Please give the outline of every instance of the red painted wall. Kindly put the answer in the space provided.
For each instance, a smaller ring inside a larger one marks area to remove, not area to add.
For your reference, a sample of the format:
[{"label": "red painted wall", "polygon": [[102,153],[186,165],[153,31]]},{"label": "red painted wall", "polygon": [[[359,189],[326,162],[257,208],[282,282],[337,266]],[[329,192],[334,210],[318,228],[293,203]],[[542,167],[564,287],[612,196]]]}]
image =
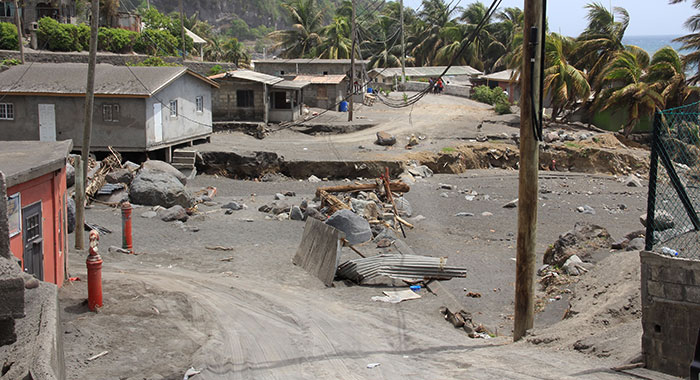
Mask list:
[{"label": "red painted wall", "polygon": [[[64,222],[66,217],[65,197],[66,191],[66,177],[65,168],[42,176],[21,184],[8,188],[8,196],[20,193],[22,208],[41,201],[42,205],[42,223],[44,268],[44,281],[62,286],[64,278],[64,263],[66,248],[66,239]],[[19,260],[23,260],[24,252],[23,231],[10,239],[10,249]]]}]

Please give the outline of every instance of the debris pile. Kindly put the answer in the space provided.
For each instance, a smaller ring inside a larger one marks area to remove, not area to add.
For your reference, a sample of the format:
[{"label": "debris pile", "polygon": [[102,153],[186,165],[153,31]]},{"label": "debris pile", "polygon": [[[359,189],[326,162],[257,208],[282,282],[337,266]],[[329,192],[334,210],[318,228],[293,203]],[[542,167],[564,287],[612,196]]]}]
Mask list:
[{"label": "debris pile", "polygon": [[337,276],[361,284],[380,276],[385,276],[394,279],[410,282],[419,282],[433,279],[446,280],[456,277],[466,277],[466,268],[446,266],[446,258],[396,254],[381,254],[376,256],[347,261],[338,267]]}]

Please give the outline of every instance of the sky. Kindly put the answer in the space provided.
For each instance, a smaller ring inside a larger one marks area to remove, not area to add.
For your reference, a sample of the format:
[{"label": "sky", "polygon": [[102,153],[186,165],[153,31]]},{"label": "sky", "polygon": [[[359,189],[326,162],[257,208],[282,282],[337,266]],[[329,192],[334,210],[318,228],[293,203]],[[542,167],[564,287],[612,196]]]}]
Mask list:
[{"label": "sky", "polygon": [[[684,3],[669,5],[667,0],[599,0],[604,6],[623,7],[630,13],[630,24],[626,32],[626,36],[667,35],[682,35],[690,33],[683,25],[690,16],[700,12],[692,7],[692,0],[688,0]],[[587,25],[585,5],[591,2],[591,0],[548,0],[548,12],[547,12],[551,31],[570,36],[578,36]],[[503,0],[500,7],[518,7],[523,8],[524,0]],[[404,0],[406,5],[416,8],[420,5],[421,0]],[[466,6],[475,0],[453,0],[459,1],[461,6]],[[491,4],[491,0],[481,0],[487,6]]]}]

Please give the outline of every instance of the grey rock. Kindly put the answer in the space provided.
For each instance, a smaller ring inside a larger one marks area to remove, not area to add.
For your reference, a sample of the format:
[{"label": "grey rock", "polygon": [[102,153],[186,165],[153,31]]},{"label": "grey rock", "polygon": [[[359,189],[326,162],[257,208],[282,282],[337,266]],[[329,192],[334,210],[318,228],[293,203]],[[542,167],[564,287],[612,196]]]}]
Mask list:
[{"label": "grey rock", "polygon": [[118,168],[107,174],[105,178],[106,182],[112,184],[116,184],[120,183],[129,184],[133,181],[133,172],[127,169]]},{"label": "grey rock", "polygon": [[66,163],[66,179],[67,183],[66,185],[68,188],[73,186],[75,183],[75,169],[70,163]]},{"label": "grey rock", "polygon": [[227,209],[226,208],[225,215],[229,215],[233,214],[234,210],[232,209]]},{"label": "grey rock", "polygon": [[270,212],[275,215],[279,215],[283,213],[287,213],[289,212],[291,208],[288,204],[284,203],[273,202]]},{"label": "grey rock", "polygon": [[373,240],[374,243],[378,243],[380,241],[384,239],[388,239],[392,241],[396,239],[397,239],[397,237],[393,230],[385,228],[384,228],[378,233],[377,233]]},{"label": "grey rock", "polygon": [[439,186],[442,189],[451,190],[455,189],[455,186],[448,184],[444,184],[440,183]]},{"label": "grey rock", "polygon": [[424,165],[420,165],[422,166],[410,167],[409,166],[408,171],[411,175],[424,178],[428,178],[430,177],[434,174],[432,170],[428,167]]},{"label": "grey rock", "polygon": [[304,214],[301,209],[297,206],[293,206],[291,209],[290,215],[289,216],[291,220],[301,221],[304,220]]},{"label": "grey rock", "polygon": [[308,179],[308,181],[312,183],[316,183],[321,182],[321,179],[320,179],[314,175],[311,175]]},{"label": "grey rock", "polygon": [[[673,228],[675,224],[673,216],[665,210],[655,210],[654,225],[654,231],[664,231]],[[643,226],[647,228],[647,213],[640,215],[640,221]]]},{"label": "grey rock", "polygon": [[518,205],[518,199],[515,199],[503,205],[503,208],[516,208]]},{"label": "grey rock", "polygon": [[479,142],[484,142],[488,141],[488,137],[484,134],[482,133],[478,133],[476,137],[476,141]]},{"label": "grey rock", "polygon": [[375,142],[377,145],[388,146],[392,146],[396,144],[396,137],[386,132],[382,131],[376,133],[377,139]]},{"label": "grey rock", "polygon": [[403,197],[399,197],[393,200],[396,206],[397,210],[401,216],[411,217],[412,215],[412,208],[409,202]]},{"label": "grey rock", "polygon": [[630,187],[643,187],[642,183],[640,179],[634,175],[629,175],[624,181],[625,186]]},{"label": "grey rock", "polygon": [[140,215],[142,218],[151,219],[157,216],[157,213],[154,211],[146,211]]},{"label": "grey rock", "polygon": [[446,193],[442,193],[441,192],[440,197],[446,198],[449,198],[449,195]]},{"label": "grey rock", "polygon": [[623,238],[623,239],[616,241],[611,244],[611,248],[619,250],[620,249],[624,249],[628,246],[630,242],[631,241],[626,238]]},{"label": "grey rock", "polygon": [[577,211],[583,214],[589,214],[593,215],[596,213],[594,209],[590,206],[589,205],[585,205],[583,206],[577,207]]},{"label": "grey rock", "polygon": [[258,210],[259,212],[268,213],[272,210],[272,206],[267,204],[259,207]]},{"label": "grey rock", "polygon": [[67,231],[69,234],[74,232],[76,224],[76,206],[75,202],[73,198],[68,198],[66,205],[67,223]]},{"label": "grey rock", "polygon": [[588,271],[583,267],[583,261],[576,255],[572,255],[567,259],[562,268],[566,274],[573,276],[578,276]]},{"label": "grey rock", "polygon": [[632,240],[631,240],[626,248],[627,251],[639,251],[644,250],[645,246],[645,239],[640,237]]},{"label": "grey rock", "polygon": [[187,182],[187,177],[181,172],[175,168],[171,165],[163,161],[155,160],[148,160],[143,163],[143,170],[150,170],[150,171],[167,173],[175,177],[185,186]]},{"label": "grey rock", "polygon": [[300,203],[299,208],[303,211],[305,211],[308,207],[308,200],[305,199]]},{"label": "grey rock", "polygon": [[283,194],[287,197],[295,197],[296,195],[297,194],[293,191],[288,191]]},{"label": "grey rock", "polygon": [[233,201],[226,204],[221,207],[222,209],[226,209],[230,210],[235,211],[241,210],[246,208],[246,205]]},{"label": "grey rock", "polygon": [[130,161],[126,161],[123,165],[123,167],[132,171],[136,171],[136,170],[140,169],[140,165],[134,163]]},{"label": "grey rock", "polygon": [[548,143],[559,141],[559,135],[555,132],[547,132],[543,137],[545,142]]},{"label": "grey rock", "polygon": [[407,171],[403,171],[399,176],[399,180],[403,181],[402,182],[410,184],[415,183],[415,178],[412,174]]},{"label": "grey rock", "polygon": [[161,220],[166,222],[179,221],[185,222],[188,218],[186,210],[180,205],[176,205],[162,211],[161,216]]},{"label": "grey rock", "polygon": [[280,193],[276,193],[274,199],[277,200],[285,200],[286,198],[286,196],[285,195]]},{"label": "grey rock", "polygon": [[368,221],[350,210],[344,209],[335,212],[325,223],[338,229],[346,234],[346,238],[350,243],[352,245],[360,244],[372,239],[372,233]]},{"label": "grey rock", "polygon": [[116,191],[111,194],[97,194],[96,199],[102,202],[110,204],[117,204],[125,202],[129,200],[129,195],[126,189],[122,189]]},{"label": "grey rock", "polygon": [[326,221],[327,217],[317,209],[312,207],[308,207],[304,212],[304,217],[305,219],[309,218],[313,218],[322,221]]},{"label": "grey rock", "polygon": [[368,200],[372,201],[379,205],[380,204],[382,203],[378,196],[374,192],[370,192],[369,194],[368,192]]},{"label": "grey rock", "polygon": [[407,243],[400,239],[394,239],[392,243],[392,244],[400,254],[407,255],[416,255],[416,253]]},{"label": "grey rock", "polygon": [[184,187],[183,183],[173,176],[164,172],[142,169],[134,179],[131,185],[129,196],[131,202],[135,204],[154,206],[171,207],[175,205],[179,205],[185,208],[189,208],[193,205],[194,201],[188,190]]},{"label": "grey rock", "polygon": [[465,199],[468,201],[473,201],[475,198],[475,196],[473,195],[465,195]]},{"label": "grey rock", "polygon": [[457,217],[469,217],[474,216],[474,214],[469,212],[460,212],[454,215]]},{"label": "grey rock", "polygon": [[480,215],[487,217],[487,216],[491,216],[494,215],[490,212],[484,212]]},{"label": "grey rock", "polygon": [[374,201],[367,201],[359,199],[351,199],[351,209],[359,215],[371,220],[379,218],[379,209],[377,205]]}]

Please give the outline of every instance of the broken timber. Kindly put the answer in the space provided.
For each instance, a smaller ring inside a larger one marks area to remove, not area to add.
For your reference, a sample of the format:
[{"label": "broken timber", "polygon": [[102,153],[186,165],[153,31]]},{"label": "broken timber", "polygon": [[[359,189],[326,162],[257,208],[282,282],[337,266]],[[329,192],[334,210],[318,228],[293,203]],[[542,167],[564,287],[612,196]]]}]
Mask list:
[{"label": "broken timber", "polygon": [[316,276],[327,286],[331,286],[335,276],[340,256],[341,244],[341,240],[346,236],[343,232],[316,219],[312,218],[308,218],[306,223],[301,242],[293,259],[294,264],[300,266],[310,273]]},{"label": "broken timber", "polygon": [[[319,191],[325,191],[329,193],[351,192],[355,192],[373,190],[377,190],[384,185],[381,183],[372,183],[368,184],[345,185],[328,187],[317,188],[317,196]],[[405,193],[410,191],[410,186],[407,184],[400,181],[395,182],[391,182],[389,185],[391,191],[399,193]]]}]

